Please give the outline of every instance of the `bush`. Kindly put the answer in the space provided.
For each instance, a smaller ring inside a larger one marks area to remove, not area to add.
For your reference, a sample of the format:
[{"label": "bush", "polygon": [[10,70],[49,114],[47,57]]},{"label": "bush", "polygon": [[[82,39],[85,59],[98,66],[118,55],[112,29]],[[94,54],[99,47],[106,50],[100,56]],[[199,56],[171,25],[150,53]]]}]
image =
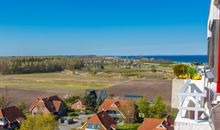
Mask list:
[{"label": "bush", "polygon": [[86,122],[81,122],[81,126],[83,126],[85,123]]},{"label": "bush", "polygon": [[190,76],[190,78],[194,78],[192,77],[197,73],[195,68],[191,67],[188,67],[188,73]]},{"label": "bush", "polygon": [[19,102],[19,104],[17,106],[19,110],[23,112],[28,106],[27,105],[24,101],[23,101]]},{"label": "bush", "polygon": [[181,75],[187,75],[188,74],[188,70],[189,66],[184,64],[177,64],[173,66],[173,71],[175,76],[179,77]]},{"label": "bush", "polygon": [[71,117],[74,116],[78,116],[78,113],[74,111],[67,114],[67,115]]},{"label": "bush", "polygon": [[54,130],[58,129],[58,124],[53,115],[38,115],[34,116],[34,117],[30,115],[31,116],[28,116],[26,120],[23,121],[21,126],[20,130]]},{"label": "bush", "polygon": [[154,73],[158,71],[154,68],[152,68],[151,71],[152,72]]}]

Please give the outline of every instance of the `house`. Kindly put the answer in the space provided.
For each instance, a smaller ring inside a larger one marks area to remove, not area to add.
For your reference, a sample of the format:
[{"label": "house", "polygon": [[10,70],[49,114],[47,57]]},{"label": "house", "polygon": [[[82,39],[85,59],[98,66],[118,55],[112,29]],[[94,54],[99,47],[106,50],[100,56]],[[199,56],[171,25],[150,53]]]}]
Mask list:
[{"label": "house", "polygon": [[[106,98],[108,99],[105,99],[103,103],[99,106],[98,111],[99,112],[104,111],[108,113],[116,122],[117,124],[119,123],[123,123],[125,118],[126,118],[126,116],[124,112],[122,112],[122,108],[127,108],[125,107],[132,106],[129,102],[131,100],[121,99],[112,99]],[[136,119],[136,108],[134,104],[134,108],[133,108],[135,112],[134,111],[134,115],[130,118]]]},{"label": "house", "polygon": [[79,100],[77,101],[73,104],[71,106],[72,109],[75,110],[85,110],[86,108],[86,106],[81,102],[83,101]]},{"label": "house", "polygon": [[21,123],[25,118],[25,116],[17,107],[13,106],[12,107],[8,107],[3,109],[0,109],[0,129],[3,128],[15,128],[20,127]]},{"label": "house", "polygon": [[174,130],[173,121],[171,117],[169,116],[166,117],[162,119],[146,118],[145,118],[143,123],[138,127],[138,130]]},{"label": "house", "polygon": [[116,124],[113,118],[106,113],[107,112],[101,111],[103,112],[100,112],[97,114],[93,116],[82,126],[82,130],[116,130]]},{"label": "house", "polygon": [[58,96],[51,96],[49,97],[38,97],[36,101],[32,103],[32,104],[29,111],[33,114],[31,115],[42,114],[52,114],[60,116],[66,115],[67,106],[65,104]]}]

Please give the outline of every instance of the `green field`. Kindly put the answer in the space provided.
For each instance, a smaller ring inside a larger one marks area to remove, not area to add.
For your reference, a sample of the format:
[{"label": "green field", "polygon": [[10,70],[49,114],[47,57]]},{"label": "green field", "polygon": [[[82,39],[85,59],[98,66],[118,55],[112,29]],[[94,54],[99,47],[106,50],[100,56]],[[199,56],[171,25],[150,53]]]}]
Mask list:
[{"label": "green field", "polygon": [[72,72],[66,71],[67,72],[55,73],[48,73],[30,74],[26,74],[8,75],[0,76],[0,87],[3,88],[3,87],[30,90],[39,90],[59,92],[72,92],[72,91],[76,92],[80,92],[85,89],[94,88],[92,89],[106,88],[124,81],[126,81],[126,79],[118,77],[114,78],[115,77],[96,76],[84,73],[78,74],[73,74]]},{"label": "green field", "polygon": [[91,71],[88,72],[84,71],[78,72],[80,71],[70,71],[66,70],[62,72],[52,73],[48,73],[26,74],[3,75],[0,75],[0,88],[5,88],[3,87],[30,90],[41,90],[51,92],[75,93],[80,93],[84,91],[86,89],[99,89],[106,88],[136,79],[156,79],[161,80],[172,79],[173,77],[172,70],[171,72],[171,67],[163,66],[158,66],[160,67],[156,67],[156,72],[152,72],[152,68],[136,69],[138,68],[124,69],[106,69],[102,71],[95,72]]}]

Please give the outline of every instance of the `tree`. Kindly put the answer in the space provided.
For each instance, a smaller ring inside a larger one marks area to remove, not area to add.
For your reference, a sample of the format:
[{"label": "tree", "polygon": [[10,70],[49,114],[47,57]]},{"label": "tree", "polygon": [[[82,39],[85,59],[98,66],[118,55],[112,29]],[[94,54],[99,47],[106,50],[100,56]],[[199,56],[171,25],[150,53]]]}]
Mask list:
[{"label": "tree", "polygon": [[163,101],[161,97],[157,97],[159,98],[156,98],[154,102],[150,105],[150,112],[148,116],[150,117],[148,118],[164,118],[164,114],[166,111],[166,105]]},{"label": "tree", "polygon": [[135,104],[135,101],[133,100],[128,100],[127,103],[127,105],[124,105],[120,107],[120,111],[124,114],[125,118],[124,120],[126,124],[127,123],[130,124],[135,122],[137,118],[135,117],[137,117],[136,108],[137,108]]},{"label": "tree", "polygon": [[158,97],[158,99],[157,97],[153,103],[151,103],[145,98],[139,99],[137,103],[139,112],[144,115],[143,116],[143,117],[148,118],[164,118],[165,115],[169,114],[169,112],[166,105],[163,101],[161,97]]},{"label": "tree", "polygon": [[114,96],[115,98],[115,94],[114,93],[110,93],[109,96],[112,100],[113,98]]},{"label": "tree", "polygon": [[139,112],[142,116],[143,114],[143,117],[145,117],[150,114],[150,104],[147,98],[141,98],[139,99],[138,99],[137,103]]},{"label": "tree", "polygon": [[64,98],[63,100],[70,110],[72,104],[76,102],[76,101],[80,99],[80,97],[78,96],[70,96],[72,97]]},{"label": "tree", "polygon": [[27,115],[27,119],[23,121],[21,126],[20,130],[58,130],[58,123],[56,121],[54,116],[52,115],[37,115],[33,117],[34,116],[29,115],[28,117]]},{"label": "tree", "polygon": [[27,107],[27,104],[23,101],[21,101],[17,106],[20,111],[24,111]]},{"label": "tree", "polygon": [[1,109],[6,108],[10,105],[11,101],[10,101],[5,97],[7,96],[2,96],[4,95],[0,96],[0,107]]},{"label": "tree", "polygon": [[7,88],[6,86],[4,89],[4,94],[2,95],[0,95],[0,109],[7,108],[11,103],[10,98],[9,100]]},{"label": "tree", "polygon": [[91,112],[95,112],[97,107],[96,108],[97,104],[97,96],[93,94],[92,90],[89,94],[84,96],[83,99],[83,104],[85,104],[86,108],[87,111]]}]

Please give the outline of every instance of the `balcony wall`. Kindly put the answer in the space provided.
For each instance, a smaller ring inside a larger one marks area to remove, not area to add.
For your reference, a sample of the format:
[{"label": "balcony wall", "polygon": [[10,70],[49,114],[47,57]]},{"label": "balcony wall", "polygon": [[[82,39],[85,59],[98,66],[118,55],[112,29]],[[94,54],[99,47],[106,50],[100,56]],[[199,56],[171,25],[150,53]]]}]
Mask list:
[{"label": "balcony wall", "polygon": [[187,81],[183,79],[173,79],[172,82],[172,91],[171,106],[172,108],[176,108],[176,110],[179,106],[179,102],[178,95],[181,88],[185,83]]}]

